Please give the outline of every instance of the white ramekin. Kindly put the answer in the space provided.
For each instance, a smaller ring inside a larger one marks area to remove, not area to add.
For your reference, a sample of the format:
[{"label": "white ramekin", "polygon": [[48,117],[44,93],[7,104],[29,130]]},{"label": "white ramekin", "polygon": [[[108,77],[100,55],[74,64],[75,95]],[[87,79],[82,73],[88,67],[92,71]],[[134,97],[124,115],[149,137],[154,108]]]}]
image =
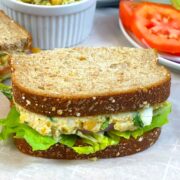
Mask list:
[{"label": "white ramekin", "polygon": [[2,0],[0,0],[0,10],[3,10],[3,5]]},{"label": "white ramekin", "polygon": [[52,49],[57,48],[70,47],[79,43],[85,39],[91,31],[93,23],[94,16],[96,5],[96,0],[82,0],[78,2],[66,5],[56,6],[50,6],[34,5],[23,3],[17,0],[0,0],[0,3],[4,11],[13,19],[28,30],[32,34],[34,47],[39,47],[43,49]]}]

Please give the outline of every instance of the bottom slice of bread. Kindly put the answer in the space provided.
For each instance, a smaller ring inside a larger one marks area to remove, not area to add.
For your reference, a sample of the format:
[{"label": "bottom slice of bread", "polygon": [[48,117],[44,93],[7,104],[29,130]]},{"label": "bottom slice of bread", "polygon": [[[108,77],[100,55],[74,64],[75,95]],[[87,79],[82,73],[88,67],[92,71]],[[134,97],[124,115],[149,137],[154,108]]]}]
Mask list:
[{"label": "bottom slice of bread", "polygon": [[32,150],[30,146],[24,139],[14,139],[15,144],[20,151],[26,154],[38,157],[40,157],[52,159],[64,159],[68,160],[83,159],[87,159],[96,157],[97,158],[107,158],[120,157],[130,155],[144,150],[153,145],[157,140],[160,134],[161,130],[160,127],[146,133],[142,136],[137,139],[131,138],[129,140],[123,139],[121,139],[121,141],[118,145],[110,146],[105,149],[89,155],[80,155],[70,148],[61,144],[57,144],[53,146],[49,149],[45,151],[32,151]]}]

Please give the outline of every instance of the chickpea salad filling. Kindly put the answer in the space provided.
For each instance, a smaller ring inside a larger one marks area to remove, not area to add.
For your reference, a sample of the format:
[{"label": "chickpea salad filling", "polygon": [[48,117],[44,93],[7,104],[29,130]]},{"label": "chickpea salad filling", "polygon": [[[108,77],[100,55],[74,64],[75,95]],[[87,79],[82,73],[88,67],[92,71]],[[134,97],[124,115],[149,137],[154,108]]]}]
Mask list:
[{"label": "chickpea salad filling", "polygon": [[8,63],[9,55],[7,53],[0,51],[0,69],[3,67],[8,65]]},{"label": "chickpea salad filling", "polygon": [[156,113],[156,109],[157,110],[164,106],[165,103],[161,103],[153,107],[147,106],[137,112],[128,112],[115,114],[103,115],[83,117],[49,117],[31,112],[16,104],[17,110],[19,111],[20,115],[20,123],[24,123],[34,129],[39,133],[42,135],[57,137],[58,137],[62,134],[76,134],[79,130],[96,133],[101,131],[105,131],[109,129],[113,129],[118,131],[121,132],[129,131],[133,131],[137,129],[151,124],[153,116],[153,113]]},{"label": "chickpea salad filling", "polygon": [[74,3],[79,1],[81,0],[18,0],[25,3],[40,5],[49,5],[47,6],[56,5],[62,5]]},{"label": "chickpea salad filling", "polygon": [[9,61],[9,57],[8,53],[1,51],[0,52],[0,82],[4,81],[5,80],[10,77],[10,70],[8,62]]}]

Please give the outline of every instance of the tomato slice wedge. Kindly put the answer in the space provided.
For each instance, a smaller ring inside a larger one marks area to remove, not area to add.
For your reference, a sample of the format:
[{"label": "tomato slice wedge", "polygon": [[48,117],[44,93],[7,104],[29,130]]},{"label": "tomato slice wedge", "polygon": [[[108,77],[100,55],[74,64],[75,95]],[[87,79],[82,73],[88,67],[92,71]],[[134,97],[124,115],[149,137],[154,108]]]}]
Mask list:
[{"label": "tomato slice wedge", "polygon": [[128,28],[130,31],[131,27],[133,15],[133,12],[136,7],[138,3],[136,3],[131,0],[121,0],[119,6],[119,17],[121,18],[122,22],[126,28]]},{"label": "tomato slice wedge", "polygon": [[163,52],[171,53],[173,54],[180,53],[180,12],[169,5],[165,5],[154,3],[141,3],[136,9],[136,10],[133,14],[132,32],[133,32],[135,36],[143,42],[151,47]]}]

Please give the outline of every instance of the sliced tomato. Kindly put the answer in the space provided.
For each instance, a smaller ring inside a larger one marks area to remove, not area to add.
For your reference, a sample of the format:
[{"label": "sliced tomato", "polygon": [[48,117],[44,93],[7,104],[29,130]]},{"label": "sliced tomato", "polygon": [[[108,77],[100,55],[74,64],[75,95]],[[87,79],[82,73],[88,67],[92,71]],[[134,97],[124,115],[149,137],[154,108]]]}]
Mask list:
[{"label": "sliced tomato", "polygon": [[124,26],[130,30],[131,28],[132,20],[133,16],[133,12],[136,7],[138,3],[133,2],[135,1],[129,0],[121,0],[120,3],[119,11],[119,15],[121,19],[123,24],[124,24]]},{"label": "sliced tomato", "polygon": [[154,3],[141,3],[136,9],[136,10],[133,14],[133,19],[132,28],[131,28],[135,36],[143,42],[151,47],[163,52],[167,52],[173,54],[180,53],[180,12],[169,5],[165,5]]}]

